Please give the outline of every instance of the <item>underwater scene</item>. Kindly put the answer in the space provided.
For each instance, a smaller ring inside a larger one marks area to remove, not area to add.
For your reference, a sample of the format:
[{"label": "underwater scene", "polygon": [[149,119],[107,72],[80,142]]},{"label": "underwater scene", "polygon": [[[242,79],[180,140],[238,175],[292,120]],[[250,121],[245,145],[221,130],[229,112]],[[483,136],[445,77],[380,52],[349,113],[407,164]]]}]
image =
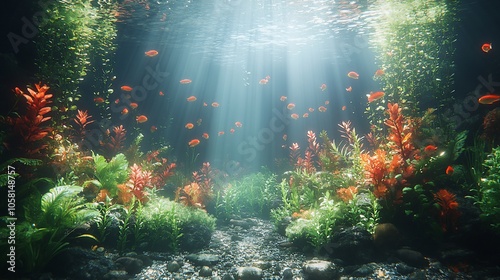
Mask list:
[{"label": "underwater scene", "polygon": [[500,279],[500,46],[500,1],[418,0],[47,0],[14,2],[2,10],[0,57],[0,176],[0,247],[3,279],[210,279],[214,280],[293,279]]}]

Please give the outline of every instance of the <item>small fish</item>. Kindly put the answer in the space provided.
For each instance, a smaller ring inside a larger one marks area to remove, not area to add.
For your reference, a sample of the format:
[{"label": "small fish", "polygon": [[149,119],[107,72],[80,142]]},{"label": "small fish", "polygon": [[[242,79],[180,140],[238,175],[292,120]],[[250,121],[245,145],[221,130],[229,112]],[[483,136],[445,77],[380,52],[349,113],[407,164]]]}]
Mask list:
[{"label": "small fish", "polygon": [[202,136],[204,139],[209,139],[209,134],[207,133],[203,133]]},{"label": "small fish", "polygon": [[310,112],[314,112],[315,109],[311,107],[307,110]]},{"label": "small fish", "polygon": [[380,77],[385,74],[385,71],[383,69],[379,69],[377,70],[376,70],[374,74],[374,78],[376,78]]},{"label": "small fish", "polygon": [[224,131],[219,131],[218,134],[218,136],[221,136],[225,134]]},{"label": "small fish", "polygon": [[144,115],[139,115],[141,116],[137,116],[136,119],[137,123],[143,123],[147,121],[149,119]]},{"label": "small fish", "polygon": [[309,114],[308,113],[304,113],[302,117],[304,118],[308,118]]},{"label": "small fish", "polygon": [[259,84],[263,85],[267,84],[269,80],[267,79],[261,79],[259,82]]},{"label": "small fish", "polygon": [[287,105],[287,109],[291,110],[295,108],[295,104],[294,103],[290,103]]},{"label": "small fish", "polygon": [[347,93],[348,92],[352,92],[352,86],[350,86],[346,88]]},{"label": "small fish", "polygon": [[282,138],[285,142],[287,139],[287,134],[283,134]]},{"label": "small fish", "polygon": [[205,102],[203,102],[203,106],[206,107],[209,105]]},{"label": "small fish", "polygon": [[492,94],[488,94],[479,98],[478,101],[480,104],[484,104],[489,105],[494,103],[500,101],[500,95]]},{"label": "small fish", "polygon": [[454,169],[450,164],[446,169],[445,173],[447,174],[445,175],[450,175],[450,176],[454,173]]},{"label": "small fish", "polygon": [[202,120],[203,119],[199,118],[196,123],[197,123],[197,126],[200,126],[202,124]]},{"label": "small fish", "polygon": [[232,135],[235,131],[235,129],[231,128],[230,131],[230,132]]},{"label": "small fish", "polygon": [[192,140],[188,142],[189,147],[194,147],[198,145],[199,143],[200,145],[200,140],[198,139],[192,139]]},{"label": "small fish", "polygon": [[124,108],[121,112],[122,115],[125,115],[129,113],[129,110],[126,108]]},{"label": "small fish", "polygon": [[281,101],[283,102],[287,100],[287,97],[285,96],[281,96],[280,98],[280,102]]},{"label": "small fish", "polygon": [[187,98],[188,103],[189,102],[193,102],[197,100],[198,99],[194,96],[191,96]]},{"label": "small fish", "polygon": [[123,85],[122,87],[121,85],[121,90],[129,92],[133,90],[133,88],[127,85]]},{"label": "small fish", "polygon": [[101,97],[96,97],[95,99],[94,97],[94,102],[97,103],[103,103],[105,100]]},{"label": "small fish", "polygon": [[323,103],[326,105],[330,104],[329,103],[329,101],[327,100]]},{"label": "small fish", "polygon": [[132,109],[136,109],[138,106],[138,104],[134,102],[131,102],[133,103],[129,103],[131,104],[129,105]]},{"label": "small fish", "polygon": [[295,113],[293,113],[292,115],[291,113],[291,118],[295,120],[297,120],[299,117],[299,115]]},{"label": "small fish", "polygon": [[192,82],[192,80],[188,79],[184,79],[180,80],[180,83],[183,84],[188,84]]},{"label": "small fish", "polygon": [[187,123],[185,126],[185,128],[189,129],[193,129],[194,127],[195,126],[191,123]]},{"label": "small fish", "polygon": [[153,125],[153,127],[152,125],[150,129],[151,133],[153,133],[157,131],[157,127]]},{"label": "small fish", "polygon": [[323,83],[320,87],[321,90],[324,91],[327,89],[327,85]]},{"label": "small fish", "polygon": [[327,108],[323,106],[320,106],[318,109],[319,112],[326,112]]},{"label": "small fish", "polygon": [[154,50],[150,50],[146,52],[145,51],[145,55],[149,57],[153,57],[157,55],[158,55],[158,51]]},{"label": "small fish", "polygon": [[164,96],[164,94],[161,90],[159,93],[160,96]]},{"label": "small fish", "polygon": [[385,95],[385,93],[381,91],[377,91],[379,92],[371,92],[371,93],[367,95],[368,102],[370,103],[377,100],[381,98]]},{"label": "small fish", "polygon": [[350,72],[346,75],[350,78],[355,79],[359,79],[359,74],[353,71]]},{"label": "small fish", "polygon": [[488,53],[492,48],[492,43],[484,43],[481,48],[483,52]]},{"label": "small fish", "polygon": [[427,145],[424,149],[424,151],[428,153],[436,151],[438,148],[436,146],[432,145]]},{"label": "small fish", "polygon": [[342,111],[345,111],[346,110],[346,106],[344,106],[346,105],[342,106]]},{"label": "small fish", "polygon": [[215,102],[214,102],[210,105],[215,108],[219,107],[219,103]]},{"label": "small fish", "polygon": [[235,121],[235,126],[239,128],[242,127],[242,123],[238,121],[236,123]]},{"label": "small fish", "polygon": [[117,99],[114,101],[115,104],[119,104],[120,100],[121,99]]}]

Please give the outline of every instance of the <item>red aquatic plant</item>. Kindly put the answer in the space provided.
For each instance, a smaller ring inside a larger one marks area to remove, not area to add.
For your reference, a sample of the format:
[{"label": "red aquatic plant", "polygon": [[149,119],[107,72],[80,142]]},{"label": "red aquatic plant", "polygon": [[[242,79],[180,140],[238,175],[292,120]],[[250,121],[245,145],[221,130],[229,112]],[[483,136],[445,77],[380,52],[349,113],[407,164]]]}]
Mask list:
[{"label": "red aquatic plant", "polygon": [[35,89],[27,88],[28,93],[23,92],[22,90],[16,87],[14,91],[18,96],[22,96],[26,101],[26,111],[15,117],[7,117],[5,120],[12,130],[3,146],[10,150],[15,150],[15,156],[34,156],[47,147],[47,144],[39,142],[46,137],[51,130],[51,128],[42,126],[45,122],[51,119],[51,117],[45,115],[51,111],[51,107],[46,106],[53,101],[49,100],[53,95],[47,93],[49,87],[46,85],[41,86],[40,82],[39,84],[35,84]]},{"label": "red aquatic plant", "polygon": [[405,166],[408,162],[415,154],[416,150],[412,142],[412,136],[413,132],[412,121],[409,119],[405,120],[402,114],[402,110],[397,103],[395,104],[388,103],[388,110],[389,118],[385,121],[385,125],[389,127],[389,133],[388,137],[389,143],[389,148],[395,151],[400,155],[400,165]]},{"label": "red aquatic plant", "polygon": [[345,202],[348,202],[353,199],[354,195],[357,194],[357,188],[354,186],[350,186],[347,188],[341,188],[337,190],[337,194],[340,199]]},{"label": "red aquatic plant", "polygon": [[83,136],[85,131],[85,127],[90,124],[94,122],[94,120],[91,120],[89,119],[93,117],[87,113],[86,109],[85,111],[78,110],[78,112],[76,116],[77,117],[73,119],[75,123],[79,126],[79,131],[81,136]]},{"label": "red aquatic plant", "polygon": [[152,184],[151,179],[152,179],[151,172],[144,170],[136,164],[130,167],[129,180],[126,185],[129,187],[130,191],[139,201],[143,203],[148,201],[148,197],[147,188],[152,188]]},{"label": "red aquatic plant", "polygon": [[110,159],[114,156],[122,149],[123,149],[123,145],[126,138],[126,131],[122,125],[118,126],[113,127],[113,134],[115,135],[112,135],[110,130],[108,128],[106,131],[106,135],[107,137],[106,142],[103,141],[100,143],[104,150],[104,153],[108,159]]},{"label": "red aquatic plant", "polygon": [[499,108],[495,108],[494,110],[489,111],[485,117],[484,118],[482,126],[483,126],[483,130],[482,137],[488,141],[489,141],[489,143],[493,145],[499,141],[498,132],[500,129],[500,110]]},{"label": "red aquatic plant", "polygon": [[441,227],[444,232],[456,230],[457,226],[458,219],[461,214],[458,209],[459,204],[456,200],[456,196],[452,193],[445,189],[442,189],[434,194],[434,199],[440,208],[439,213],[439,217],[438,217]]},{"label": "red aquatic plant", "polygon": [[204,202],[203,193],[200,187],[197,182],[193,182],[191,183],[178,189],[176,193],[176,200],[187,206],[195,207],[198,208],[202,209],[205,207]]},{"label": "red aquatic plant", "polygon": [[298,143],[292,143],[292,146],[289,147],[290,151],[290,164],[292,165],[296,165],[299,157],[300,151],[300,147]]}]

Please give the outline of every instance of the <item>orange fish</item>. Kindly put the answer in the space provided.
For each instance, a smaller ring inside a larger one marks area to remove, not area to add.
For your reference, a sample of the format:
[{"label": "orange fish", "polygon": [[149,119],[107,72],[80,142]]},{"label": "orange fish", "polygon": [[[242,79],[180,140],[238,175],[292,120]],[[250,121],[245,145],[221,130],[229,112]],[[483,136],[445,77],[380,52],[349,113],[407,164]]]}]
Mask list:
[{"label": "orange fish", "polygon": [[153,132],[157,131],[157,127],[153,125],[153,127],[152,125],[150,129],[151,133],[155,133]]},{"label": "orange fish", "polygon": [[500,95],[492,94],[488,94],[479,98],[478,101],[481,104],[485,104],[489,105],[499,101],[500,99]]},{"label": "orange fish", "polygon": [[299,117],[299,115],[295,113],[293,113],[292,115],[291,113],[291,118],[295,120],[297,120]]},{"label": "orange fish", "polygon": [[198,139],[192,139],[192,140],[188,142],[189,147],[194,147],[198,145],[199,143],[200,145],[200,140]]},{"label": "orange fish", "polygon": [[376,78],[380,77],[385,74],[385,71],[382,69],[378,69],[374,74],[374,78]]},{"label": "orange fish", "polygon": [[368,96],[367,94],[368,102],[370,103],[377,100],[381,98],[385,95],[385,93],[381,91],[377,91],[379,92],[371,92]]},{"label": "orange fish", "polygon": [[122,115],[125,115],[129,113],[129,110],[126,108],[124,108],[121,112]]},{"label": "orange fish", "polygon": [[269,80],[267,79],[261,79],[259,82],[259,84],[263,85],[268,83]]},{"label": "orange fish", "polygon": [[447,174],[445,175],[450,175],[450,176],[454,173],[454,169],[450,164],[446,169],[445,173]]},{"label": "orange fish", "polygon": [[322,112],[326,112],[327,108],[323,106],[320,106],[318,109],[318,111]]},{"label": "orange fish", "polygon": [[158,55],[158,51],[154,50],[150,50],[146,52],[145,51],[145,55],[149,57],[153,57],[157,55]]},{"label": "orange fish", "polygon": [[190,129],[194,128],[194,125],[191,123],[187,123],[185,126],[185,128]]},{"label": "orange fish", "polygon": [[290,103],[287,105],[287,109],[291,110],[295,108],[295,104],[294,103]]},{"label": "orange fish", "polygon": [[432,145],[429,145],[425,147],[424,150],[424,151],[428,153],[436,151],[438,148],[436,146]]},{"label": "orange fish", "polygon": [[159,93],[160,96],[164,96],[164,94],[161,90]]},{"label": "orange fish", "polygon": [[314,112],[314,108],[311,108],[311,107],[307,110],[310,112]]},{"label": "orange fish", "polygon": [[144,115],[139,115],[141,116],[137,116],[136,119],[137,123],[143,123],[147,121],[149,119]]},{"label": "orange fish", "polygon": [[204,102],[203,105],[205,107],[207,107],[208,106],[206,102]]},{"label": "orange fish", "polygon": [[101,97],[96,97],[95,99],[94,97],[94,102],[97,103],[103,103],[105,100]]},{"label": "orange fish", "polygon": [[214,102],[210,105],[215,108],[219,107],[219,103],[215,102]]},{"label": "orange fish", "polygon": [[189,102],[193,102],[197,100],[198,99],[194,96],[191,96],[187,98],[188,103]]},{"label": "orange fish", "polygon": [[347,93],[348,92],[351,92],[352,90],[352,86],[350,86],[346,88]]},{"label": "orange fish", "polygon": [[123,85],[122,87],[121,85],[121,90],[126,91],[132,91],[133,89],[133,88],[127,85]]},{"label": "orange fish", "polygon": [[232,128],[231,127],[230,132],[231,134],[235,132],[236,131]]},{"label": "orange fish", "polygon": [[202,136],[204,139],[209,139],[209,134],[207,133],[203,133]]},{"label": "orange fish", "polygon": [[286,101],[287,99],[287,97],[285,96],[281,96],[280,99],[280,101]]},{"label": "orange fish", "polygon": [[304,113],[302,117],[304,118],[308,118],[309,114],[308,113]]},{"label": "orange fish", "polygon": [[225,134],[224,131],[219,131],[218,134],[218,136],[224,135]]},{"label": "orange fish", "polygon": [[359,74],[353,71],[350,72],[346,75],[350,78],[355,79],[359,79]]},{"label": "orange fish", "polygon": [[483,44],[481,48],[483,52],[488,53],[492,48],[492,43],[486,43],[484,44]]},{"label": "orange fish", "polygon": [[183,84],[188,84],[192,82],[192,80],[188,79],[184,79],[180,80],[180,83]]},{"label": "orange fish", "polygon": [[113,102],[116,104],[117,104],[121,101],[118,99],[117,99]]},{"label": "orange fish", "polygon": [[242,127],[242,123],[238,121],[236,123],[235,121],[235,126],[239,128]]},{"label": "orange fish", "polygon": [[346,105],[342,106],[342,110],[345,111],[346,110],[346,106],[344,106]]},{"label": "orange fish", "polygon": [[329,103],[329,101],[327,100],[323,103],[326,105],[330,104]]},{"label": "orange fish", "polygon": [[138,104],[134,102],[131,102],[133,103],[129,103],[131,104],[129,105],[132,109],[136,109],[138,106]]},{"label": "orange fish", "polygon": [[322,84],[320,87],[321,90],[324,91],[328,88],[327,87],[326,84]]}]

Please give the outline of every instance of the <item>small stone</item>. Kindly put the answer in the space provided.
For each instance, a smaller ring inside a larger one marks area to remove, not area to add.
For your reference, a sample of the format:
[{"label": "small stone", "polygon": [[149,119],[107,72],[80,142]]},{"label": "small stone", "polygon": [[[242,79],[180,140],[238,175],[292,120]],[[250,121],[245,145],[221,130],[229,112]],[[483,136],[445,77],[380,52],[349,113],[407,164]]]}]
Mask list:
[{"label": "small stone", "polygon": [[103,276],[103,279],[129,279],[129,277],[130,277],[126,271],[122,270],[111,270]]},{"label": "small stone", "polygon": [[407,265],[403,263],[398,263],[396,266],[396,271],[402,275],[407,275],[411,273],[415,270],[415,268]]},{"label": "small stone", "polygon": [[311,260],[304,263],[303,268],[303,275],[305,280],[328,280],[337,279],[338,275],[338,270],[337,266],[333,263],[328,261],[316,260]]},{"label": "small stone", "polygon": [[397,257],[402,261],[411,266],[419,268],[423,268],[428,266],[429,264],[428,260],[423,256],[420,252],[409,249],[400,249],[398,250],[397,251]]},{"label": "small stone", "polygon": [[284,269],[282,273],[282,279],[285,280],[289,280],[293,279],[293,273],[292,269],[287,267],[287,268]]},{"label": "small stone", "polygon": [[253,263],[252,266],[257,267],[263,270],[268,269],[273,266],[271,264],[271,263],[264,261],[257,261]]},{"label": "small stone", "polygon": [[186,255],[186,259],[190,261],[195,265],[200,266],[211,266],[216,264],[219,262],[219,258],[217,255],[207,254],[191,254],[187,256]]},{"label": "small stone", "polygon": [[351,273],[352,276],[357,277],[365,277],[372,274],[374,271],[374,266],[370,264],[367,264],[363,265]]},{"label": "small stone", "polygon": [[238,279],[241,280],[258,280],[262,279],[262,271],[260,268],[254,267],[239,267],[237,270]]},{"label": "small stone", "polygon": [[234,280],[236,279],[232,276],[234,275],[229,274],[225,274],[222,278],[222,280]]},{"label": "small stone", "polygon": [[180,266],[178,262],[176,261],[172,261],[167,264],[167,270],[170,272],[177,272],[180,268]]},{"label": "small stone", "polygon": [[203,277],[207,277],[212,276],[212,270],[207,266],[203,266],[199,272],[199,276]]},{"label": "small stone", "polygon": [[121,265],[124,269],[128,273],[132,275],[139,273],[142,270],[143,266],[143,261],[137,258],[131,257],[120,257],[114,262]]},{"label": "small stone", "polygon": [[104,247],[99,247],[95,250],[97,251],[95,252],[102,253],[105,251]]}]

